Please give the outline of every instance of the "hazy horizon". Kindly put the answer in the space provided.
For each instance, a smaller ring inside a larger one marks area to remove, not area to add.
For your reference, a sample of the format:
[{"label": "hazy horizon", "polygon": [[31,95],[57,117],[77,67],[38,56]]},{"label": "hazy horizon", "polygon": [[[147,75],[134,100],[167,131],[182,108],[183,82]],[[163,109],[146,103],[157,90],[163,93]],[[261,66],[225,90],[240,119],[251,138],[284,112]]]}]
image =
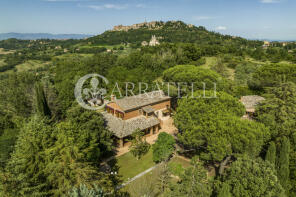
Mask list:
[{"label": "hazy horizon", "polygon": [[159,21],[180,20],[198,26],[203,26],[209,30],[221,33],[236,36],[240,36],[249,39],[286,40],[296,40],[296,26],[293,21],[296,17],[294,10],[296,6],[296,2],[291,0],[252,0],[248,1],[238,0],[230,0],[226,1],[218,0],[201,0],[197,1],[191,0],[176,0],[170,1],[166,0],[159,2],[155,0],[148,1],[140,0],[44,0],[29,0],[25,1],[17,0],[10,0],[12,1],[0,2],[0,33],[39,33],[62,34],[82,34],[95,35],[100,34],[116,25],[130,25],[147,21]]}]

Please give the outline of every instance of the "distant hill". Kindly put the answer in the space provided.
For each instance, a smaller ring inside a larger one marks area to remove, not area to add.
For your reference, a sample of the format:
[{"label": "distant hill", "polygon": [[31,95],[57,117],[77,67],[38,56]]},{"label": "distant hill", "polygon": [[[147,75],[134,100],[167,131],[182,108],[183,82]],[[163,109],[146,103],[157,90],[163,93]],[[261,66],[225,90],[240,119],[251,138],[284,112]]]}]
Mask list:
[{"label": "distant hill", "polygon": [[154,21],[152,22],[147,22],[126,26],[120,25],[116,26],[111,30],[107,31],[102,34],[92,37],[91,37],[84,41],[85,43],[89,42],[95,45],[105,44],[109,45],[124,44],[130,43],[131,44],[140,45],[144,41],[149,42],[152,36],[155,35],[160,42],[173,43],[195,43],[201,45],[220,45],[218,46],[232,45],[237,47],[246,46],[250,46],[254,47],[263,45],[263,41],[253,40],[249,40],[239,37],[227,35],[223,35],[216,32],[208,31],[205,27],[201,26],[198,27],[191,24],[187,24],[181,21],[169,21],[165,22],[161,21]]},{"label": "distant hill", "polygon": [[94,35],[78,34],[58,34],[40,33],[15,33],[11,32],[13,33],[0,33],[0,40],[5,40],[10,38],[14,38],[18,39],[27,40],[46,39],[82,39],[87,38],[92,36]]}]

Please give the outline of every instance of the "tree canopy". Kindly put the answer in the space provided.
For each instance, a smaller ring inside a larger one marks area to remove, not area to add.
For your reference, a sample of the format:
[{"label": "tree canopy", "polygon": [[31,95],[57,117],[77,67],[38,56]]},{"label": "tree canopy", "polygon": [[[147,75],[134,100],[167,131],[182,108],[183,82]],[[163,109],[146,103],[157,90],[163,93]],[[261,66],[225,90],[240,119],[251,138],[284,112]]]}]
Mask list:
[{"label": "tree canopy", "polygon": [[296,83],[296,78],[295,76],[296,72],[296,68],[294,64],[268,64],[260,66],[255,72],[254,72],[251,80],[249,80],[249,86],[254,89],[262,89],[266,87],[273,87],[277,86],[281,83],[292,82]]},{"label": "tree canopy", "polygon": [[216,89],[219,91],[229,91],[230,85],[230,84],[217,73],[214,71],[196,66],[192,65],[179,65],[172,68],[168,69],[164,71],[163,76],[164,81],[169,82],[179,83],[187,83],[190,89],[191,83],[194,83],[194,91],[203,89],[205,83],[207,91],[208,90],[213,90],[214,88],[214,82],[216,85]]},{"label": "tree canopy", "polygon": [[296,124],[296,113],[295,115],[296,107],[296,85],[290,82],[288,83],[284,83],[276,87],[271,88],[267,89],[266,100],[261,103],[257,108],[255,116],[256,120],[262,123],[271,128],[270,130],[274,137],[281,136],[291,136],[295,132]]},{"label": "tree canopy", "polygon": [[227,169],[225,174],[220,179],[223,184],[221,185],[222,189],[218,190],[219,195],[220,197],[220,193],[225,192],[225,187],[227,187],[230,194],[234,197],[251,197],[249,196],[255,197],[272,196],[285,197],[285,191],[281,185],[275,171],[274,166],[268,162],[265,162],[261,159],[251,159],[247,157],[242,157],[237,159],[237,161],[233,162],[229,168]]},{"label": "tree canopy", "polygon": [[157,140],[156,140],[155,144],[152,145],[153,153],[153,161],[158,163],[159,162],[163,161],[167,161],[172,154],[175,148],[175,141],[174,137],[169,134],[165,133],[166,132],[161,132],[158,136]]},{"label": "tree canopy", "polygon": [[255,157],[260,153],[262,145],[270,138],[268,129],[259,123],[240,119],[244,112],[244,108],[238,100],[227,93],[217,92],[217,98],[192,98],[182,99],[178,102],[178,106],[175,117],[174,115],[175,124],[178,128],[180,130],[179,139],[187,148],[193,148],[196,152],[200,154],[201,158],[210,161],[221,161],[227,156],[234,154],[241,154],[245,153]]},{"label": "tree canopy", "polygon": [[74,186],[78,187],[81,183],[90,186],[95,183],[109,192],[113,190],[113,183],[109,175],[99,171],[97,164],[104,155],[108,153],[112,148],[111,133],[104,128],[104,122],[101,115],[93,111],[88,111],[78,106],[74,106],[67,111],[67,120],[57,123],[50,123],[45,117],[34,117],[27,123],[25,123],[18,137],[14,152],[8,162],[6,168],[2,173],[1,178],[1,184],[0,188],[8,195],[33,196],[45,196],[50,195],[59,196],[65,194]]},{"label": "tree canopy", "polygon": [[186,197],[197,196],[210,197],[212,193],[211,180],[208,179],[206,170],[204,169],[203,164],[203,163],[199,161],[197,157],[192,158],[192,167],[186,169],[184,174],[180,177],[181,179],[178,183],[171,188],[170,196],[175,196],[179,197],[188,196]]}]

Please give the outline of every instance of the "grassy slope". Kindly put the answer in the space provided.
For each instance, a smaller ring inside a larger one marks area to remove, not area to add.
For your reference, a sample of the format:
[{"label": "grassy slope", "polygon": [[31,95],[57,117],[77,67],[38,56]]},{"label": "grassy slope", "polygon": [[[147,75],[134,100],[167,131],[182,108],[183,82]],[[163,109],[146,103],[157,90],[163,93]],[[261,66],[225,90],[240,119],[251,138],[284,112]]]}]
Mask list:
[{"label": "grassy slope", "polygon": [[[128,191],[131,195],[131,197],[137,197],[142,195],[141,190],[145,189],[144,193],[150,190],[155,190],[157,184],[160,171],[159,165],[157,168],[150,172],[137,179],[122,189],[124,191]],[[178,166],[183,169],[180,171],[184,172],[185,169],[191,166],[190,162],[180,158],[176,157],[173,157],[169,162],[169,168],[175,176],[176,174],[174,171],[176,169],[172,169],[170,166]],[[171,178],[171,182],[176,182],[175,178]],[[157,193],[157,190],[152,192]]]},{"label": "grassy slope", "polygon": [[211,67],[212,66],[216,64],[217,64],[217,57],[206,57],[206,63],[203,65],[201,65],[205,68],[210,69]]},{"label": "grassy slope", "polygon": [[4,55],[15,52],[14,50],[9,50],[7,51],[2,48],[0,48],[0,54],[4,54]]},{"label": "grassy slope", "polygon": [[[214,56],[215,57],[205,57],[206,61],[207,62],[203,65],[201,66],[207,69],[211,69],[212,66],[216,64],[217,64],[218,58]],[[245,60],[246,61],[251,63],[260,64],[258,65],[272,64],[272,62],[270,61],[264,61],[256,60],[250,57],[246,57]],[[229,75],[229,79],[234,80],[235,76],[235,69],[227,68]],[[294,63],[286,61],[282,61],[278,63],[281,64],[292,64]]]},{"label": "grassy slope", "polygon": [[190,162],[181,158],[177,157],[175,157],[171,159],[170,162],[170,163],[174,163],[179,164],[184,168],[187,168],[191,166]]},{"label": "grassy slope", "polygon": [[124,181],[128,180],[128,178],[132,178],[138,174],[142,172],[155,165],[155,164],[152,159],[152,149],[150,149],[149,152],[140,159],[138,160],[129,152],[117,158],[118,164],[119,168],[120,167],[119,171],[119,175],[121,175],[122,176]]},{"label": "grassy slope", "polygon": [[[256,60],[250,57],[247,57],[246,60],[253,63],[265,65],[263,64],[274,64],[270,61],[262,61]],[[293,64],[293,62],[285,61],[280,61],[279,64]]]},{"label": "grassy slope", "polygon": [[43,67],[50,62],[44,62],[36,60],[29,60],[25,62],[16,66],[15,68],[16,68],[18,72],[29,71],[27,70],[32,70]]},{"label": "grassy slope", "polygon": [[[157,192],[152,190],[155,190],[155,186],[157,185],[158,179],[159,174],[157,169],[154,169],[154,170],[148,173],[137,179],[122,189],[122,191],[126,191],[127,192],[132,196],[130,197],[136,197],[143,196],[144,193],[148,193],[148,191],[154,193],[156,193]],[[145,190],[147,191],[142,191]]]},{"label": "grassy slope", "polygon": [[[213,57],[205,57],[206,61],[207,62],[203,65],[201,66],[207,69],[211,69],[211,67],[217,64],[218,60],[219,59],[215,56]],[[227,68],[229,75],[229,79],[234,80],[235,70],[230,68]]]}]

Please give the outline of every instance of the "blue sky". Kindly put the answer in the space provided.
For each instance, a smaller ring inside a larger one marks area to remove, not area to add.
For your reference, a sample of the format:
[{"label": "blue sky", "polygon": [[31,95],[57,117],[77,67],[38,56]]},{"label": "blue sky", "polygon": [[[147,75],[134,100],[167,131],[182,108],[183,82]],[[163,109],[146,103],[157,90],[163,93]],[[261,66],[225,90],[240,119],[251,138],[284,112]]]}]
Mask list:
[{"label": "blue sky", "polygon": [[0,33],[14,32],[25,33],[74,33],[97,34],[101,33],[119,24],[128,25],[145,21],[161,20],[165,21],[170,20],[179,20],[199,26],[200,25],[204,26],[208,29],[226,34],[242,36],[248,38],[290,40],[296,40],[296,25],[295,21],[296,17],[296,0],[151,0],[147,1],[143,0],[0,0]]}]

